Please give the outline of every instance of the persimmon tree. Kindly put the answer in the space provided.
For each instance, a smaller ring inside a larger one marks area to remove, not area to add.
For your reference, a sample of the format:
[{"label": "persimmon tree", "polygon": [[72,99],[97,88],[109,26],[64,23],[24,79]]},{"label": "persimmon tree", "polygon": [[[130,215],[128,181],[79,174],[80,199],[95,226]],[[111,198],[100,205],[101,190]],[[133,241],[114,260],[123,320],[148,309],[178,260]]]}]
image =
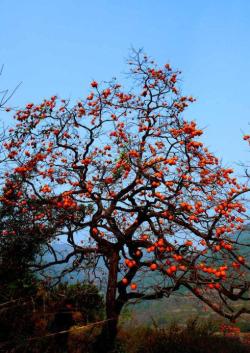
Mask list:
[{"label": "persimmon tree", "polygon": [[[51,224],[55,225],[53,233],[46,232],[46,238],[51,241],[56,237],[65,237],[73,249],[61,260],[57,256],[49,263],[37,265],[39,269],[60,263],[68,263],[72,259],[75,267],[80,266],[87,258],[103,259],[107,268],[106,312],[107,322],[103,329],[103,336],[111,343],[116,335],[119,315],[124,305],[132,300],[147,300],[167,297],[183,286],[218,313],[232,320],[248,310],[243,307],[235,312],[234,307],[231,303],[239,299],[248,300],[249,282],[247,276],[247,260],[239,253],[240,235],[243,224],[245,208],[240,198],[248,191],[246,185],[240,185],[233,175],[233,170],[222,166],[220,162],[203,144],[200,139],[203,132],[194,121],[184,120],[184,111],[195,98],[182,95],[178,88],[179,72],[172,69],[169,64],[159,69],[154,62],[140,52],[133,53],[129,61],[130,77],[134,83],[134,88],[127,92],[114,80],[106,84],[93,81],[88,97],[71,106],[69,101],[61,100],[54,96],[38,105],[31,103],[14,115],[18,123],[10,131],[9,141],[4,145],[9,162],[1,202],[5,205],[12,205],[21,214],[29,215],[33,223],[42,233]],[[18,199],[12,200],[12,194],[18,190]],[[16,236],[5,229],[4,236]]]}]

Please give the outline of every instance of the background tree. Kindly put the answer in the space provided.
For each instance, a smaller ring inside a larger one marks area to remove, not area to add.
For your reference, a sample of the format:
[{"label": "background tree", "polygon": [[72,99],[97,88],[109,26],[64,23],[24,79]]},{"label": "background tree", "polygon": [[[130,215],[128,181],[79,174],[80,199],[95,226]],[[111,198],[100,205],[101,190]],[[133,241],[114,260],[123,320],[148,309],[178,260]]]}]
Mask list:
[{"label": "background tree", "polygon": [[[36,265],[39,270],[60,263],[68,263],[73,259],[74,268],[79,266],[90,258],[94,259],[93,274],[100,258],[104,260],[107,270],[106,311],[107,322],[103,329],[102,338],[111,344],[116,336],[118,319],[122,308],[128,301],[141,299],[148,300],[170,295],[181,287],[186,288],[218,313],[232,320],[249,309],[243,308],[235,312],[231,302],[240,299],[248,300],[249,283],[245,273],[249,268],[245,258],[238,253],[239,235],[246,210],[239,197],[248,191],[247,187],[238,183],[231,169],[223,167],[219,161],[200,141],[201,132],[194,121],[186,121],[182,115],[186,107],[195,100],[192,96],[182,96],[177,86],[179,71],[173,71],[169,64],[159,69],[153,61],[140,52],[134,52],[129,62],[134,88],[127,92],[114,80],[103,87],[95,81],[91,82],[92,89],[88,97],[71,108],[68,101],[60,100],[55,96],[37,105],[30,103],[16,114],[17,125],[10,131],[9,141],[5,144],[9,165],[2,201],[4,205],[10,205],[30,218],[35,226],[42,232],[52,224],[56,225],[54,232],[46,231],[46,239],[66,239],[72,249],[64,259],[59,259],[54,251],[54,262]],[[11,193],[19,188],[18,200],[11,201]],[[16,175],[18,182],[10,181],[11,175]]]},{"label": "background tree", "polygon": [[[23,275],[25,271],[23,267],[28,265],[27,264],[28,257],[34,259],[34,249],[28,248],[31,246],[31,242],[26,240],[24,233],[24,225],[26,228],[30,221],[25,216],[23,213],[19,218],[18,210],[11,206],[11,204],[3,204],[1,201],[0,208],[0,267],[1,289],[1,303],[6,300],[9,300],[9,293],[2,288],[6,285],[13,289],[15,287],[14,283],[18,278],[22,281],[24,276],[18,276],[21,274]],[[1,180],[1,187],[3,187],[4,174],[6,171],[6,166],[5,162],[7,158],[3,144],[7,141],[8,135],[4,123],[4,119],[2,119],[2,128],[0,134],[0,139],[1,143],[0,150],[0,160],[1,172],[0,176]],[[20,85],[20,82],[12,91],[8,89],[0,89],[0,112],[6,111],[7,112],[11,111],[11,108],[7,105]],[[18,189],[8,197],[13,200],[18,198]],[[4,65],[2,65],[0,69],[0,79],[2,77]],[[8,234],[16,235],[13,237],[7,237]],[[19,252],[19,260],[17,260],[17,255]],[[23,238],[19,238],[21,232]],[[3,191],[1,188],[1,195]]]},{"label": "background tree", "polygon": [[[28,283],[32,284],[32,278],[35,282],[35,278],[30,269],[36,260],[38,254],[43,252],[47,239],[47,234],[53,235],[55,231],[52,222],[48,227],[44,228],[38,227],[28,213],[20,212],[20,208],[14,206],[19,200],[19,195],[22,193],[21,188],[21,181],[15,177],[9,179],[7,185],[2,189],[3,193],[8,192],[8,203],[1,203],[0,214],[0,266],[1,288],[1,293],[0,297],[2,303],[20,296],[24,289],[28,287]],[[13,183],[16,187],[14,190],[12,187]]]}]

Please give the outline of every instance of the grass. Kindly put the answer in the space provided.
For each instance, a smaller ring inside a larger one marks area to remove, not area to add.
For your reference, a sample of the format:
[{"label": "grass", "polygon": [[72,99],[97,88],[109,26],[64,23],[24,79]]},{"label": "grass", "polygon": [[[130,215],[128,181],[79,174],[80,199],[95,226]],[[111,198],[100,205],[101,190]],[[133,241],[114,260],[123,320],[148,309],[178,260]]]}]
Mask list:
[{"label": "grass", "polygon": [[[121,325],[119,331],[114,350],[110,353],[250,353],[250,332],[246,333],[240,332],[236,325],[232,326],[227,324],[229,330],[222,331],[221,321],[210,319],[204,320],[204,317],[194,316],[182,321],[181,324],[173,321],[166,325],[160,327],[157,321],[151,320],[151,325],[137,325],[132,320],[128,324],[129,316],[125,325]],[[64,352],[71,353],[102,353],[95,351],[94,347],[96,339],[100,333],[101,329],[101,325],[93,325],[85,326],[80,322],[70,328],[68,340],[68,349],[62,350],[53,339],[47,338],[40,340],[35,340],[20,349],[12,349],[3,352],[5,353],[60,353]]]},{"label": "grass", "polygon": [[118,337],[115,353],[250,353],[250,345],[242,342],[239,336],[231,336],[231,337],[216,333],[218,327],[211,320],[206,321],[195,318],[188,320],[186,327],[180,326],[175,323],[170,324],[169,326],[164,328],[152,327],[140,327],[121,330]]}]

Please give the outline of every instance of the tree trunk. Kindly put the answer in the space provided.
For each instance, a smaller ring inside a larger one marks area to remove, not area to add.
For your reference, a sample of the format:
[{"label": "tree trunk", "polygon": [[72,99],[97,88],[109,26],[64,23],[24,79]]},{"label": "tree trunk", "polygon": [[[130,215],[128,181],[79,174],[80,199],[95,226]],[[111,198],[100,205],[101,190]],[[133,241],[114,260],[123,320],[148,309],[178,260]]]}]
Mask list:
[{"label": "tree trunk", "polygon": [[121,307],[117,305],[116,297],[117,289],[117,279],[118,271],[119,253],[115,250],[110,256],[108,260],[109,262],[109,271],[107,288],[106,295],[106,321],[102,329],[101,335],[98,340],[98,348],[103,352],[107,352],[113,349],[115,340],[117,333],[117,329]]}]

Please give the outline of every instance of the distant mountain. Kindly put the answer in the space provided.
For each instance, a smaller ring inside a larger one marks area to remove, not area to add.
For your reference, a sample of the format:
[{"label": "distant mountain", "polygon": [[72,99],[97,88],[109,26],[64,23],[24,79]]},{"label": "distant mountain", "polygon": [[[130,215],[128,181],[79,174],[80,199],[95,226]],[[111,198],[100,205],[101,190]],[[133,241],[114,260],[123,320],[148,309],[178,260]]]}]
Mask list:
[{"label": "distant mountain", "polygon": [[[245,244],[237,246],[239,254],[250,260],[250,223],[245,225],[243,231],[236,233],[232,234],[232,239],[237,240],[241,244]],[[54,242],[53,247],[56,253],[59,260],[63,259],[68,254],[72,251],[72,246],[67,243],[58,242]],[[72,258],[65,264],[61,264],[55,265],[51,268],[47,268],[44,272],[52,277],[58,276],[62,271],[66,269],[71,265],[74,258]],[[66,281],[70,283],[74,283],[78,281],[83,281],[85,277],[83,271],[79,272],[75,271],[71,273],[67,273],[63,276],[62,281]],[[42,259],[43,263],[47,263],[53,261],[53,255],[47,252]],[[149,284],[153,284],[156,278],[155,273],[148,275],[144,280]],[[103,261],[100,261],[99,267],[101,268],[104,273],[107,271]],[[219,252],[217,255],[218,260],[222,260]],[[244,246],[249,244],[249,247]]]}]

